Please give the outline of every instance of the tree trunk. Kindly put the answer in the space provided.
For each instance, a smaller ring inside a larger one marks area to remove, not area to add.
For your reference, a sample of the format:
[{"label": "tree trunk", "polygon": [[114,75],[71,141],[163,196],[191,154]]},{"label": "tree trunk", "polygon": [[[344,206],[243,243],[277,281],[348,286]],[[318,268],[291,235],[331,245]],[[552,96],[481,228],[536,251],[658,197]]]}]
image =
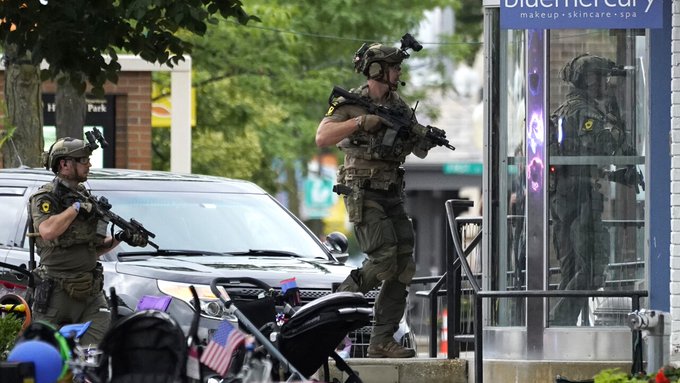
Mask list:
[{"label": "tree trunk", "polygon": [[2,133],[7,134],[8,138],[2,146],[3,167],[8,168],[24,165],[32,167],[39,167],[43,165],[42,154],[44,149],[43,126],[43,109],[41,95],[41,83],[39,66],[31,64],[28,57],[17,58],[15,46],[7,45],[5,49],[6,66],[5,75],[5,86],[4,90],[7,108],[7,116],[8,126],[4,126]]},{"label": "tree trunk", "polygon": [[55,97],[56,129],[56,138],[69,137],[80,139],[84,139],[83,127],[84,128],[87,109],[85,94],[74,88],[68,75],[62,74],[57,81],[57,89]]}]

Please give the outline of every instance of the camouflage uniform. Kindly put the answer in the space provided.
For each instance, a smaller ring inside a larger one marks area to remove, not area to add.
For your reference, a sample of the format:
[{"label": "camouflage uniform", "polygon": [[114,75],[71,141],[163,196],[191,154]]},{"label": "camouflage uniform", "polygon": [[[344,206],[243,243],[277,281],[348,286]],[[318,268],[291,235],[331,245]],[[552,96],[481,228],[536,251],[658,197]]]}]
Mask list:
[{"label": "camouflage uniform", "polygon": [[[336,145],[345,153],[344,164],[339,168],[337,182],[351,189],[351,193],[344,198],[350,221],[354,224],[354,230],[361,250],[368,255],[361,268],[354,270],[339,287],[338,291],[358,291],[365,293],[383,284],[375,305],[375,322],[371,338],[371,345],[384,344],[392,340],[405,309],[407,290],[415,272],[415,265],[413,257],[414,233],[412,224],[404,209],[404,171],[402,167],[406,157],[417,147],[426,152],[431,146],[416,137],[398,137],[391,153],[382,153],[378,148],[389,128],[383,126],[379,131],[370,133],[360,129]],[[362,107],[348,103],[341,97],[332,103],[326,117],[334,121],[345,121],[368,113]],[[399,111],[410,118],[413,114],[408,105],[394,92],[390,92],[384,106]],[[350,92],[363,96],[370,102],[366,85]]]},{"label": "camouflage uniform", "polygon": [[[37,283],[44,283],[51,288],[46,307],[40,309],[34,304],[34,319],[46,321],[58,326],[71,323],[81,323],[92,321],[91,325],[81,339],[81,344],[97,344],[109,327],[110,314],[103,290],[103,271],[97,255],[106,237],[107,222],[93,212],[89,214],[82,209],[65,232],[56,239],[48,241],[36,235],[36,245],[40,260],[40,265],[34,272],[37,278]],[[29,198],[29,210],[33,225],[33,232],[38,233],[40,224],[50,217],[70,208],[78,198],[73,191],[57,177],[52,182],[44,185]],[[89,194],[84,186],[80,183],[77,188],[80,193]],[[41,288],[37,285],[36,292]]]},{"label": "camouflage uniform", "polygon": [[[607,182],[603,169],[596,165],[556,165],[551,175],[550,197],[551,201],[550,210],[552,221],[552,240],[560,264],[561,278],[559,290],[595,290],[604,286],[605,272],[610,253],[609,234],[603,224],[604,197],[600,189],[603,182]],[[619,148],[617,137],[623,124],[616,108],[608,108],[605,99],[597,100],[584,88],[584,84],[575,77],[584,73],[565,73],[566,79],[576,86],[567,96],[567,100],[551,115],[551,155],[566,156],[612,156]],[[551,312],[551,325],[575,325],[580,312],[587,316],[587,298],[563,298],[558,300]],[[600,65],[600,75],[608,76],[606,68],[615,65],[610,61],[599,57],[584,55],[574,60],[590,60],[581,65]],[[596,69],[581,66],[580,71]],[[571,61],[572,67],[579,61]]]}]

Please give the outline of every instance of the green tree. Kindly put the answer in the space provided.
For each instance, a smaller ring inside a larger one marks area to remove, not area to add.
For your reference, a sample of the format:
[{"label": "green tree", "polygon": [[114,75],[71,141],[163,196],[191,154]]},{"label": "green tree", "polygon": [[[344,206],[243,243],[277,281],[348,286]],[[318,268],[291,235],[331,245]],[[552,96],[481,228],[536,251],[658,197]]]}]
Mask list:
[{"label": "green tree", "polygon": [[[14,138],[19,157],[32,159],[28,165],[35,165],[42,149],[42,111],[40,99],[40,80],[60,78],[62,82],[67,82],[81,95],[85,92],[87,83],[91,84],[93,94],[102,96],[105,81],[117,82],[120,69],[116,52],[123,51],[138,55],[147,61],[172,66],[191,53],[192,45],[187,36],[206,34],[209,23],[217,23],[218,17],[231,18],[243,24],[254,18],[245,12],[240,0],[57,0],[1,0],[0,5],[0,40],[3,44],[6,69],[6,96],[10,121],[16,126]],[[4,166],[18,165],[5,149],[3,153]],[[37,76],[39,65],[44,61],[48,66]],[[80,109],[76,105],[73,114]]]},{"label": "green tree", "polygon": [[[293,2],[280,0],[254,0],[247,3],[250,9],[262,22],[243,25],[226,22],[209,29],[203,37],[190,39],[194,45],[192,59],[197,97],[197,125],[194,130],[193,155],[193,171],[232,177],[245,175],[271,192],[287,191],[293,201],[298,192],[294,182],[281,182],[281,173],[290,181],[300,166],[305,164],[317,151],[314,138],[317,125],[328,107],[326,101],[334,84],[351,87],[363,84],[364,78],[353,71],[353,54],[363,42],[381,41],[396,45],[404,33],[413,32],[423,18],[425,12],[436,7],[455,6],[459,1],[432,0],[417,2],[403,0],[387,1],[330,0],[323,2],[305,0]],[[224,150],[218,154],[208,154],[207,142],[213,146],[225,146],[215,142],[220,138],[229,142],[239,142],[252,159],[257,158],[254,166],[237,166],[235,161],[242,162],[243,151]],[[439,45],[430,45],[412,56],[441,58]],[[158,139],[156,150],[167,154],[168,140]],[[167,164],[158,163],[161,168],[167,168]],[[212,137],[208,142],[201,137]],[[217,136],[211,132],[223,132]]]}]

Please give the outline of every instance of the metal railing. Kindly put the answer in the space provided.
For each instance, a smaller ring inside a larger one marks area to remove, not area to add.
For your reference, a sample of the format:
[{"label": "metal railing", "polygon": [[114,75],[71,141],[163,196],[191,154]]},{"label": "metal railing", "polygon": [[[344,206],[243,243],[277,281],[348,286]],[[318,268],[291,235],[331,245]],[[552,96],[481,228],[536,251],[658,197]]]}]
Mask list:
[{"label": "metal railing", "polygon": [[[588,298],[597,297],[631,298],[632,311],[640,310],[640,298],[649,296],[647,290],[629,291],[571,290],[525,290],[503,291],[483,291],[468,261],[468,256],[481,242],[482,232],[481,228],[471,241],[464,248],[460,233],[461,225],[473,223],[481,224],[481,218],[470,218],[456,217],[454,210],[472,206],[474,202],[466,200],[448,200],[445,204],[447,215],[447,220],[453,246],[455,251],[446,251],[446,271],[442,276],[414,278],[413,283],[420,284],[434,283],[431,289],[426,291],[418,291],[416,295],[428,298],[430,315],[430,357],[437,357],[437,331],[436,320],[438,313],[437,297],[445,296],[447,309],[454,308],[447,316],[447,329],[453,331],[447,343],[447,359],[459,358],[458,343],[471,341],[474,345],[474,366],[475,382],[483,383],[483,348],[482,301],[486,298],[527,298],[574,297]],[[474,322],[473,334],[455,334],[460,324],[461,296],[462,298],[461,281],[464,275],[470,286],[473,298]],[[632,351],[633,373],[642,371],[642,359],[641,330],[632,330],[633,334]],[[445,283],[445,289],[441,289]]]}]

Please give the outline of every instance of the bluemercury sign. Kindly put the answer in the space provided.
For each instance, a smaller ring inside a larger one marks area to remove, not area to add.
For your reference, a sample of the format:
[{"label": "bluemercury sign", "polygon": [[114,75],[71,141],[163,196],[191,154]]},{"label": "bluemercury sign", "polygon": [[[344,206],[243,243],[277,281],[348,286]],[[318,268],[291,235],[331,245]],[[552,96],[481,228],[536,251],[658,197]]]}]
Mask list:
[{"label": "bluemercury sign", "polygon": [[500,0],[500,25],[502,29],[626,29],[649,28],[662,28],[662,21],[663,1],[669,0]]}]

